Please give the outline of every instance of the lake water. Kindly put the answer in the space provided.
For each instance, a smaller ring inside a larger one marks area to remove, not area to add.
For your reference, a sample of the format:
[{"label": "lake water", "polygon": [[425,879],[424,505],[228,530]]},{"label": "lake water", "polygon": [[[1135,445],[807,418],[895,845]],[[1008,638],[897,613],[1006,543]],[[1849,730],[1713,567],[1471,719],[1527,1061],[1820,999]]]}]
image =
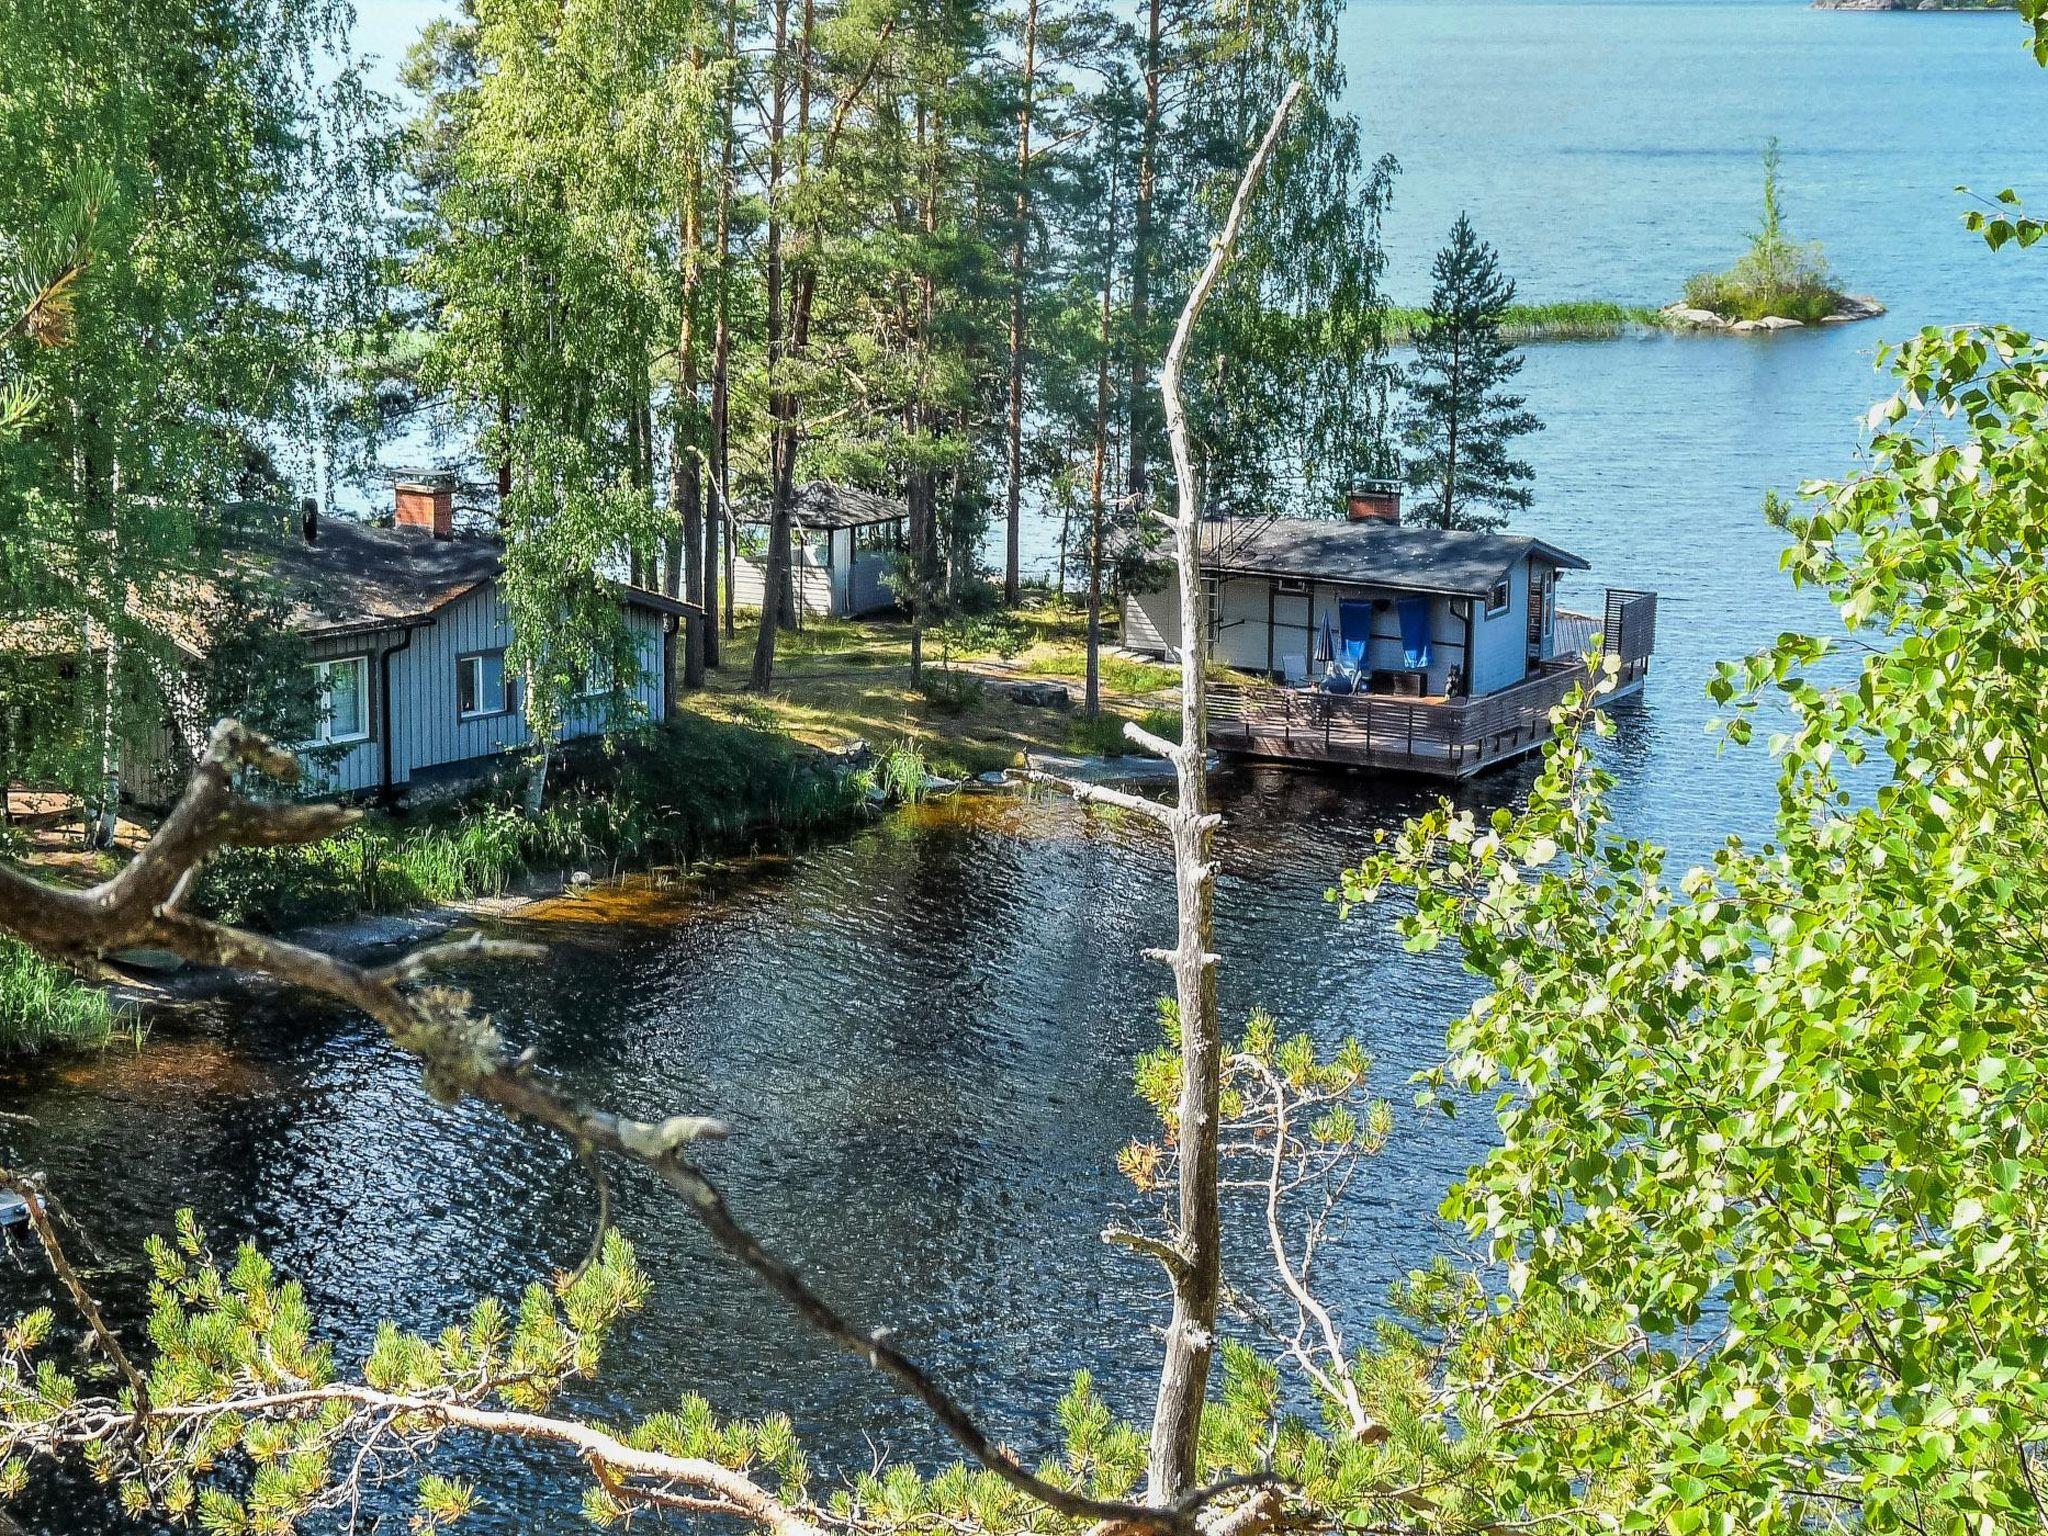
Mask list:
[{"label": "lake water", "polygon": [[[1756,515],[1764,491],[1851,469],[1877,342],[1917,325],[1985,317],[2044,322],[2040,262],[1991,257],[1957,226],[1956,182],[2025,185],[2048,131],[2048,82],[2028,62],[2012,17],[1824,14],[1786,3],[1418,4],[1358,5],[1348,22],[1357,103],[1405,166],[1392,227],[1399,294],[1412,297],[1439,232],[1466,206],[1532,296],[1664,300],[1690,270],[1732,257],[1754,213],[1757,145],[1780,134],[1794,228],[1825,240],[1850,285],[1894,305],[1875,325],[1756,339],[1662,337],[1531,348],[1526,392],[1549,428],[1534,444],[1540,503],[1525,524],[1594,561],[1576,590],[1590,607],[1599,583],[1657,588],[1663,604],[1657,672],[1610,745],[1624,821],[1697,857],[1726,834],[1764,831],[1772,805],[1770,766],[1756,753],[1715,754],[1700,690],[1712,661],[1828,615],[1776,575],[1778,541]],[[1161,1312],[1152,1275],[1095,1239],[1131,1198],[1111,1163],[1146,1120],[1127,1089],[1130,1058],[1153,1039],[1151,1001],[1163,978],[1135,955],[1168,931],[1172,896],[1155,839],[1054,804],[982,800],[910,813],[711,890],[651,901],[629,925],[548,924],[549,963],[474,980],[502,1024],[593,1097],[648,1113],[679,1108],[726,1115],[739,1133],[715,1158],[741,1213],[859,1317],[888,1322],[1029,1453],[1050,1449],[1049,1406],[1076,1367],[1093,1367],[1121,1408],[1142,1413]],[[86,1234],[92,1280],[132,1325],[142,1299],[139,1239],[189,1203],[223,1242],[253,1235],[306,1285],[331,1335],[357,1345],[381,1316],[433,1329],[487,1288],[506,1293],[582,1252],[589,1198],[564,1153],[479,1111],[432,1106],[409,1066],[360,1021],[282,1000],[238,1011],[195,1039],[162,1037],[140,1056],[40,1068],[0,1089],[33,1126],[0,1125],[8,1160],[45,1170]],[[1222,994],[1234,1018],[1257,1004],[1322,1035],[1363,1035],[1397,1106],[1472,988],[1452,963],[1402,956],[1378,920],[1338,924],[1321,894],[1365,836],[1428,803],[1415,788],[1261,771],[1225,783]],[[866,1466],[875,1447],[929,1451],[919,1420],[752,1292],[655,1190],[628,1176],[619,1210],[657,1282],[653,1308],[629,1329],[596,1407],[624,1415],[699,1389],[733,1414],[787,1407],[826,1467]],[[1432,1213],[1446,1183],[1488,1145],[1486,1116],[1424,1122],[1404,1110],[1394,1142],[1363,1179],[1333,1265],[1353,1320],[1369,1315],[1390,1281],[1449,1241]],[[492,1451],[483,1531],[575,1531],[574,1470],[546,1458]],[[95,1504],[65,1494],[31,1503],[28,1523],[50,1533],[122,1529]],[[0,1262],[0,1313],[43,1296],[40,1268]],[[1514,772],[1471,787],[1472,803],[1510,801],[1527,780]]]}]

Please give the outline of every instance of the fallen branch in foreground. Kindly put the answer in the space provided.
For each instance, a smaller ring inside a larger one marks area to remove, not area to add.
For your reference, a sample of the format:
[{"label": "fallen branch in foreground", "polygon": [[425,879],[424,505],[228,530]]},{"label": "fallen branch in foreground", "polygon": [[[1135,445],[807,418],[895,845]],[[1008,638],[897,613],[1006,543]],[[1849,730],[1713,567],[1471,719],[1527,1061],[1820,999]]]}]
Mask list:
[{"label": "fallen branch in foreground", "polygon": [[[182,909],[204,859],[224,846],[267,847],[316,842],[347,829],[361,814],[338,805],[258,802],[235,790],[236,773],[248,767],[286,783],[298,775],[294,757],[234,721],[218,725],[182,798],[132,861],[107,881],[84,892],[59,888],[0,864],[0,927],[47,954],[90,967],[123,948],[159,947],[194,963],[256,972],[339,1001],[375,1018],[394,1042],[420,1060],[426,1089],[445,1103],[471,1096],[563,1136],[578,1153],[608,1153],[644,1165],[678,1195],[715,1243],[786,1303],[804,1323],[891,1380],[918,1402],[967,1454],[1021,1494],[1060,1515],[1136,1531],[1191,1536],[1211,1523],[1200,1518],[1218,1498],[1271,1480],[1237,1478],[1152,1505],[1097,1499],[1046,1481],[988,1435],[967,1409],[890,1341],[889,1329],[860,1329],[823,1300],[791,1266],[770,1252],[734,1217],[718,1186],[686,1156],[693,1144],[727,1134],[719,1121],[687,1114],[649,1122],[580,1103],[536,1073],[532,1052],[515,1055],[487,1018],[474,1013],[468,993],[442,986],[410,987],[432,972],[462,962],[536,957],[536,946],[474,938],[434,944],[382,968],[366,968],[305,947],[194,916]],[[139,1393],[122,1417],[137,1427],[164,1412]],[[563,1443],[580,1430],[563,1425],[554,1437]],[[62,1269],[61,1249],[51,1245],[51,1260]]]}]

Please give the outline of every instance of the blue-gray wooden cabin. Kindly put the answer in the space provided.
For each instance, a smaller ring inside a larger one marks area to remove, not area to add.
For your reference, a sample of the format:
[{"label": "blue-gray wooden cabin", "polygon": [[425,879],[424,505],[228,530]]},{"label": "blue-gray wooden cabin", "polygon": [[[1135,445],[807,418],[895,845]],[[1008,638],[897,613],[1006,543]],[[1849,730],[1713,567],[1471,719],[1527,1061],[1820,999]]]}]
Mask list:
[{"label": "blue-gray wooden cabin", "polygon": [[[1590,565],[1575,554],[1533,536],[1402,526],[1384,514],[1382,500],[1361,514],[1357,497],[1349,520],[1273,518],[1217,521],[1205,530],[1203,568],[1212,658],[1247,675],[1245,686],[1220,684],[1211,691],[1211,745],[1243,755],[1395,768],[1460,777],[1529,751],[1548,737],[1550,709],[1587,676],[1582,656],[1596,636],[1624,662],[1617,693],[1640,689],[1654,643],[1655,595],[1610,591],[1596,616],[1559,608],[1559,580]],[[1124,646],[1178,661],[1181,610],[1176,586],[1128,595],[1122,608]]]},{"label": "blue-gray wooden cabin", "polygon": [[[504,546],[496,536],[456,529],[447,485],[400,483],[394,525],[378,526],[309,515],[294,536],[261,553],[262,564],[291,602],[288,624],[310,647],[324,721],[307,762],[307,784],[318,792],[394,795],[472,778],[531,745],[524,685],[504,664],[514,634],[499,588]],[[593,693],[573,707],[561,730],[567,740],[666,718],[672,709],[678,625],[692,606],[658,592],[620,582],[617,596],[636,645],[637,665],[630,677],[593,680]]]}]

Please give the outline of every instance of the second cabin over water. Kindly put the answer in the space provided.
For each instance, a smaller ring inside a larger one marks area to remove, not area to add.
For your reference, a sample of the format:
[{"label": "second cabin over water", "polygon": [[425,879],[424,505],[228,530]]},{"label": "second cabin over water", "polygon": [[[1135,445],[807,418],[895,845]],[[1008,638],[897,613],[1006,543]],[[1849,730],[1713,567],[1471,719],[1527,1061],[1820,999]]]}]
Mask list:
[{"label": "second cabin over water", "polygon": [[[1270,518],[1222,520],[1207,525],[1203,565],[1212,657],[1246,677],[1241,685],[1216,683],[1210,693],[1210,745],[1240,755],[1393,769],[1462,778],[1537,749],[1550,736],[1549,714],[1573,687],[1590,679],[1584,656],[1596,640],[1622,662],[1615,698],[1640,690],[1654,645],[1655,594],[1610,589],[1594,615],[1559,607],[1560,578],[1590,568],[1584,559],[1534,536],[1400,526],[1398,491],[1378,486],[1352,495],[1347,520]],[[1122,614],[1125,645],[1177,661],[1180,618],[1177,588],[1129,595]]]}]

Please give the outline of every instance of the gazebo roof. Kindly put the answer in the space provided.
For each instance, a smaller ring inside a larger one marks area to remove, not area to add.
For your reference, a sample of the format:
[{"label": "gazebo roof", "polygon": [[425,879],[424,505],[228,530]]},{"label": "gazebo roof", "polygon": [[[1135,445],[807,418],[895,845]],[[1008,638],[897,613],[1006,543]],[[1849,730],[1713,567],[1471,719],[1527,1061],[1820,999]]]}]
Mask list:
[{"label": "gazebo roof", "polygon": [[[792,510],[796,522],[811,530],[856,528],[894,522],[907,516],[907,507],[900,501],[856,487],[824,480],[811,480],[796,491]],[[758,508],[743,514],[740,520],[749,524],[766,525],[771,519],[767,508]]]}]

